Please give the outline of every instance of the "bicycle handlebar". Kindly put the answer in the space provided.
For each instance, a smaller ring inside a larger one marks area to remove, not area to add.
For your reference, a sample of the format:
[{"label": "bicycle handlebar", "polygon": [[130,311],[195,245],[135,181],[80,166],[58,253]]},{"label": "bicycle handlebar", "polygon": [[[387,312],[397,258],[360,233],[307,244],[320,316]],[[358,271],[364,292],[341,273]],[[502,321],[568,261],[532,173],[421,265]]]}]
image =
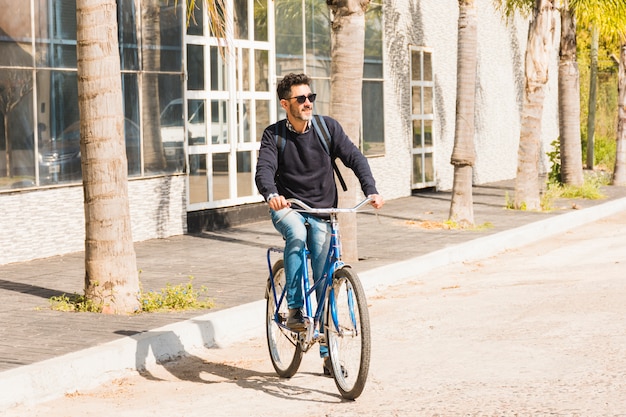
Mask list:
[{"label": "bicycle handlebar", "polygon": [[310,213],[317,214],[327,214],[346,213],[350,213],[358,211],[362,207],[373,200],[367,196],[365,199],[352,208],[313,208],[298,199],[293,198],[287,199],[287,202],[297,205],[299,208],[294,210]]}]

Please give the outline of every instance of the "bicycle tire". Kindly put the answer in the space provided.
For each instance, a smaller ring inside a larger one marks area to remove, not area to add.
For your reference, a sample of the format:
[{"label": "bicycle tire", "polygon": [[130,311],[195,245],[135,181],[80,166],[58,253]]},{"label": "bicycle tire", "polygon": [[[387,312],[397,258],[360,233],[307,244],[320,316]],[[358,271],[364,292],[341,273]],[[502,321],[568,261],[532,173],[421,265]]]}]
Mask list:
[{"label": "bicycle tire", "polygon": [[[336,385],[343,398],[353,400],[360,396],[365,386],[369,369],[371,350],[371,340],[369,316],[365,294],[357,274],[349,267],[345,267],[336,271],[333,277],[333,285],[330,292],[329,297],[325,330],[333,376]],[[333,321],[332,314],[333,308],[336,312],[338,325],[338,330]],[[354,323],[351,318],[352,310],[354,314]]]},{"label": "bicycle tire", "polygon": [[[301,363],[303,356],[303,352],[298,341],[298,334],[294,332],[289,331],[278,324],[275,319],[276,307],[271,285],[269,278],[268,283],[266,297],[266,329],[267,343],[272,364],[276,372],[280,377],[289,378],[295,375]],[[274,278],[274,286],[279,297],[285,287],[286,283],[285,273],[283,259],[276,261],[272,269]],[[288,315],[288,309],[286,297],[282,300],[278,310],[283,325]]]}]

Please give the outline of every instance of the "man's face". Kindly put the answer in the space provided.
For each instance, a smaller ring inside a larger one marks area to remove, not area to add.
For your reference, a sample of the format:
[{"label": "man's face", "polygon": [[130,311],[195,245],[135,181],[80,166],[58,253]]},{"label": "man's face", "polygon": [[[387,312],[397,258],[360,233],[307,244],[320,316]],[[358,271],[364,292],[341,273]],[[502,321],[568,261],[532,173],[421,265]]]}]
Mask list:
[{"label": "man's face", "polygon": [[292,118],[302,121],[308,121],[312,119],[313,111],[313,104],[308,99],[300,105],[295,97],[300,96],[307,96],[312,93],[309,86],[305,84],[301,85],[296,85],[291,87],[291,98],[281,100],[281,105]]}]

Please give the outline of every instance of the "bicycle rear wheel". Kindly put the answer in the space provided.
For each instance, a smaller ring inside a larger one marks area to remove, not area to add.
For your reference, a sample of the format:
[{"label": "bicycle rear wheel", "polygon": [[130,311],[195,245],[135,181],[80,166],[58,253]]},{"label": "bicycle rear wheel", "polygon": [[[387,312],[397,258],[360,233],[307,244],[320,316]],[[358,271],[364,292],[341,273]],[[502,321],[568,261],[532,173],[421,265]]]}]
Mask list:
[{"label": "bicycle rear wheel", "polygon": [[298,341],[298,333],[292,332],[279,325],[279,323],[284,325],[288,316],[288,309],[286,297],[281,297],[286,284],[284,265],[283,260],[279,260],[274,265],[272,269],[274,278],[274,284],[278,301],[280,305],[276,307],[276,300],[273,293],[270,279],[268,279],[268,284],[266,296],[266,328],[267,342],[271,360],[274,368],[278,375],[285,378],[290,378],[296,373],[299,367],[303,356],[303,352]]},{"label": "bicycle rear wheel", "polygon": [[[350,267],[345,267],[336,271],[333,278],[333,285],[330,292],[327,311],[327,318],[325,331],[335,383],[343,398],[350,399],[355,399],[363,392],[369,369],[371,348],[369,315],[364,291],[356,273]],[[335,322],[332,315],[337,317]]]}]

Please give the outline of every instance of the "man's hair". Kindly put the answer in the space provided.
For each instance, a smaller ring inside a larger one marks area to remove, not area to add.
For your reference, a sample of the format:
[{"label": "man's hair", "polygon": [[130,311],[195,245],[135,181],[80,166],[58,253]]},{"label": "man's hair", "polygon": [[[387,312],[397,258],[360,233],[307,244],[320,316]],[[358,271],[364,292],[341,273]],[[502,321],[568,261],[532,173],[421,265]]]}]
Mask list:
[{"label": "man's hair", "polygon": [[291,87],[295,85],[310,85],[311,79],[305,74],[298,74],[290,73],[285,76],[278,84],[277,89],[277,93],[279,100],[291,98]]}]

